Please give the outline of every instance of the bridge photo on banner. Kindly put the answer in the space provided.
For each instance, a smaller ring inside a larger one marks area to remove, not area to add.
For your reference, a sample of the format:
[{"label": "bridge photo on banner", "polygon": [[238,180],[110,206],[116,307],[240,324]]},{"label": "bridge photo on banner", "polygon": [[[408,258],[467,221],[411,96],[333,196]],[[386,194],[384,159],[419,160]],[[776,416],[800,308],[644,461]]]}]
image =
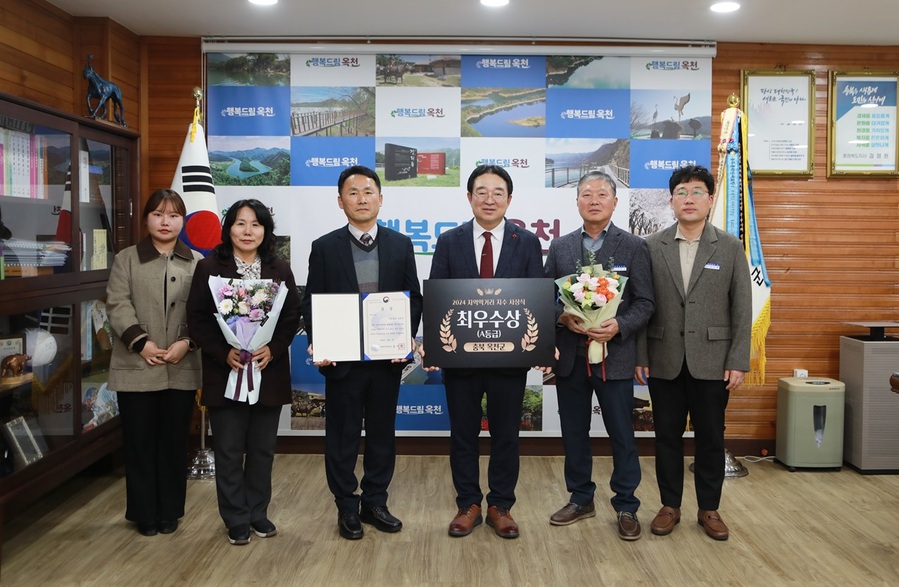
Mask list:
[{"label": "bridge photo on banner", "polygon": [[[690,163],[710,167],[712,123],[711,58],[669,48],[667,56],[596,55],[474,55],[448,46],[446,54],[372,53],[372,45],[338,53],[266,52],[206,43],[206,124],[209,160],[219,211],[242,198],[257,198],[272,209],[283,253],[288,255],[298,284],[305,284],[312,240],[347,223],[337,203],[337,177],[344,168],[357,163],[376,169],[383,183],[383,202],[379,222],[412,238],[420,279],[427,278],[438,235],[472,218],[464,183],[477,164],[499,164],[511,174],[515,188],[507,219],[539,236],[545,255],[552,240],[577,229],[582,223],[576,207],[576,182],[586,171],[601,170],[616,178],[618,201],[612,220],[616,226],[645,237],[673,223],[667,183],[673,169]],[[440,372],[425,372],[418,363],[405,368],[396,415],[398,435],[448,435],[449,422]],[[306,337],[300,333],[291,348],[294,400],[282,415],[279,435],[324,434],[324,380],[308,357]],[[560,436],[554,380],[533,369],[529,374],[521,425],[522,435]],[[648,389],[635,386],[634,424],[639,436],[653,434]],[[591,434],[607,436],[596,406]]]}]

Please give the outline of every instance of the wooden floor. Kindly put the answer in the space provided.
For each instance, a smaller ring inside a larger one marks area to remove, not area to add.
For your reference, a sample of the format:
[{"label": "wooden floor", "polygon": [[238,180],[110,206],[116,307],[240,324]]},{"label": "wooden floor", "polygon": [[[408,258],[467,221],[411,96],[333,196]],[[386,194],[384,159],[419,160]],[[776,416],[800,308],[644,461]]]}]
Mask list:
[{"label": "wooden floor", "polygon": [[643,482],[639,490],[644,537],[634,543],[617,539],[612,510],[606,498],[611,458],[595,458],[594,478],[599,481],[597,517],[566,527],[551,527],[547,518],[566,502],[561,457],[524,457],[514,516],[522,528],[518,540],[499,539],[485,524],[466,538],[449,538],[445,530],[455,510],[447,456],[399,456],[389,507],[406,525],[399,534],[382,534],[367,525],[364,540],[349,542],[338,537],[335,508],[326,487],[321,455],[278,455],[275,466],[275,489],[270,514],[280,533],[269,539],[253,537],[249,546],[230,546],[216,509],[214,481],[189,481],[187,514],[176,534],[142,537],[123,519],[125,491],[121,471],[102,477],[78,478],[8,523],[2,554],[1,585],[219,585],[414,585],[766,585],[899,585],[899,476],[863,476],[851,470],[790,472],[772,462],[750,463],[748,477],[726,480],[721,514],[732,530],[729,542],[712,542],[696,523],[692,474],[687,473],[683,522],[667,538],[650,535],[647,527],[659,505],[652,458],[642,458]]}]

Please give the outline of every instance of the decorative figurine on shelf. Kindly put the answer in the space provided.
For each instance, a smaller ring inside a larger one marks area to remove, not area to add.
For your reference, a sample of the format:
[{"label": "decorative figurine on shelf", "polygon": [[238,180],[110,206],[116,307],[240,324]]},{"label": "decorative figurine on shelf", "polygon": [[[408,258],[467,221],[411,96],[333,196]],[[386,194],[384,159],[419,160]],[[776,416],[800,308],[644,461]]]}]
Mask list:
[{"label": "decorative figurine on shelf", "polygon": [[26,362],[30,360],[30,356],[23,354],[13,354],[4,357],[0,363],[0,377],[19,377],[24,371]]},{"label": "decorative figurine on shelf", "polygon": [[[88,54],[88,63],[83,70],[83,77],[88,80],[87,105],[91,117],[105,119],[107,112],[108,101],[111,99],[113,103],[113,115],[116,121],[123,127],[127,127],[124,118],[124,110],[121,89],[115,84],[105,79],[95,72],[92,66],[93,54]],[[95,97],[98,101],[96,108],[91,106],[91,99]]]}]

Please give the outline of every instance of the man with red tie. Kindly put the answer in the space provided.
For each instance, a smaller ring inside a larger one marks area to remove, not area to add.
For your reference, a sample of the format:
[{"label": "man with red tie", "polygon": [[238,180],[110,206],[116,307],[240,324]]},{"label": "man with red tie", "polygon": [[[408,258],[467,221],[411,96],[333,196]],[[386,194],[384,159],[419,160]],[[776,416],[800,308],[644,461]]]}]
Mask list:
[{"label": "man with red tie", "polygon": [[[481,505],[484,496],[479,485],[479,438],[482,416],[481,398],[487,395],[487,416],[491,438],[490,460],[488,469],[487,522],[500,537],[517,538],[520,530],[509,512],[515,501],[515,489],[519,474],[519,427],[528,368],[453,368],[443,370],[451,432],[450,461],[458,511],[449,528],[449,536],[468,536],[483,520]],[[480,165],[472,172],[467,182],[467,195],[475,219],[441,235],[436,244],[430,275],[430,279],[471,278],[543,278],[541,245],[537,236],[506,220],[505,215],[512,197],[512,181],[507,171],[500,166]]]}]

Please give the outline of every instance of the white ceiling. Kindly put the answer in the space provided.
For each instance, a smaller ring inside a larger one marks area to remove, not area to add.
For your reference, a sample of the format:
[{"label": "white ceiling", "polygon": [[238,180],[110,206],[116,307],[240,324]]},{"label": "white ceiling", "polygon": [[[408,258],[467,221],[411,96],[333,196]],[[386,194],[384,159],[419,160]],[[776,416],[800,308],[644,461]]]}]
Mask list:
[{"label": "white ceiling", "polygon": [[72,16],[108,16],[138,35],[194,37],[211,36],[238,37],[300,37],[311,40],[332,37],[412,37],[416,38],[457,37],[487,41],[514,38],[563,39],[631,39],[818,44],[896,45],[899,39],[899,8],[894,0],[739,0],[744,7],[734,14],[714,14],[707,9],[714,0],[511,0],[508,6],[498,9],[485,8],[476,0],[280,0],[276,6],[262,7],[249,4],[247,0],[48,0]]}]

